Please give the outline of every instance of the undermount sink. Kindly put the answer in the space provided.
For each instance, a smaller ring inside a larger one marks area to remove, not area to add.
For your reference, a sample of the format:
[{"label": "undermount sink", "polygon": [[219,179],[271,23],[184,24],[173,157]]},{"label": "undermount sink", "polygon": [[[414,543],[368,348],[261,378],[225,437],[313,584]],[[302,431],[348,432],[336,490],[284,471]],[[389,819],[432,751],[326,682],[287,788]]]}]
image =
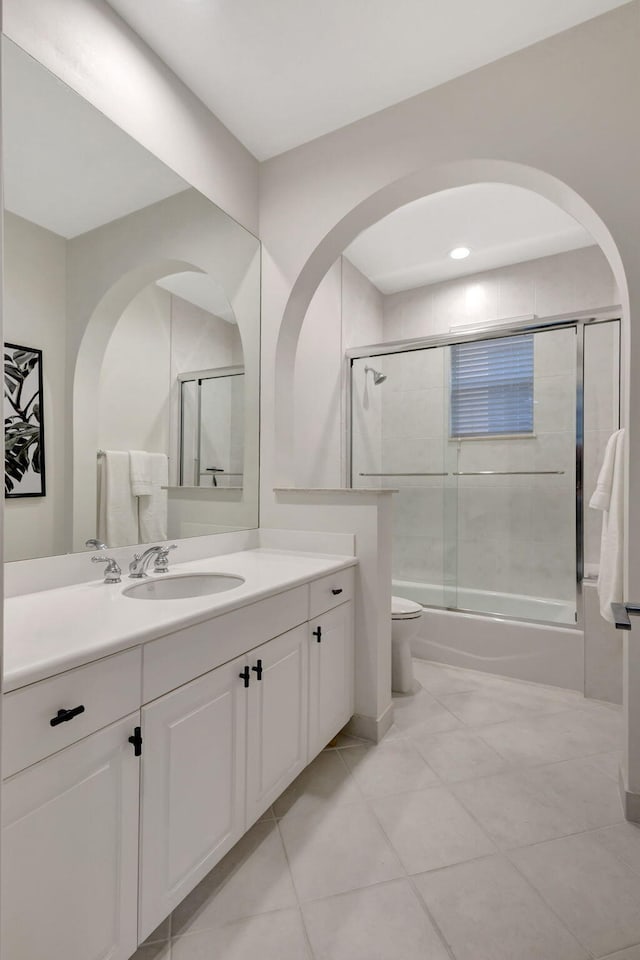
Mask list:
[{"label": "undermount sink", "polygon": [[161,600],[182,599],[207,596],[231,590],[238,587],[244,583],[244,578],[233,575],[204,573],[202,574],[186,574],[154,579],[144,580],[127,587],[123,592],[124,597],[146,600]]}]

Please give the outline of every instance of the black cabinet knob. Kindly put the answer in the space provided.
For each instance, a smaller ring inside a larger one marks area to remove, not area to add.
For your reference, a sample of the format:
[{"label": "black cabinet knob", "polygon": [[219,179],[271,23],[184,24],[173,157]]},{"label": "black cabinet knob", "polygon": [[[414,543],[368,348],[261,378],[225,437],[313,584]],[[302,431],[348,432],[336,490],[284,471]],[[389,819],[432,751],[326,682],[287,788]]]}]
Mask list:
[{"label": "black cabinet knob", "polygon": [[248,666],[246,666],[243,672],[239,673],[239,678],[244,681],[244,687],[248,689],[250,682],[250,671]]},{"label": "black cabinet knob", "polygon": [[331,593],[335,596],[339,595],[343,592],[343,588],[332,588]]},{"label": "black cabinet knob", "polygon": [[85,708],[83,704],[71,709],[59,709],[55,717],[50,720],[50,725],[54,727],[64,722],[68,722],[75,717],[85,712]]},{"label": "black cabinet knob", "polygon": [[316,630],[312,631],[312,635],[317,638],[317,643],[321,643],[322,635],[322,630],[321,626],[318,626]]}]

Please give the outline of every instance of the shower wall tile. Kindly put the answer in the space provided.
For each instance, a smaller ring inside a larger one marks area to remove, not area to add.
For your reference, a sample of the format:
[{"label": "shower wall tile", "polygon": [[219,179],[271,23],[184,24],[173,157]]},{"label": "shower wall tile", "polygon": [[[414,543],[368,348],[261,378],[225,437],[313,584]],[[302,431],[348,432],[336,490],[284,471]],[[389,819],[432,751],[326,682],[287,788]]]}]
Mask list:
[{"label": "shower wall tile", "polygon": [[613,323],[603,323],[589,326],[585,330],[584,356],[585,384],[584,425],[585,433],[592,431],[605,431],[612,432],[617,429],[619,418],[619,401],[618,390],[613,388],[618,384],[620,374],[619,351],[619,326]]},{"label": "shower wall tile", "polygon": [[561,432],[574,433],[576,418],[576,380],[574,374],[551,376],[536,376],[534,380],[534,430],[536,434],[552,432]]},{"label": "shower wall tile", "polygon": [[510,266],[496,272],[498,276],[498,306],[497,319],[506,319],[535,314],[535,271],[537,261],[531,261]]},{"label": "shower wall tile", "polygon": [[400,537],[414,537],[418,534],[428,532],[429,536],[440,540],[444,539],[444,504],[445,490],[441,487],[432,489],[400,489],[394,498],[394,531]]},{"label": "shower wall tile", "polygon": [[620,301],[614,279],[606,259],[598,247],[593,246],[569,252],[512,265],[494,270],[422,287],[384,297],[384,339],[390,340],[431,336],[448,333],[450,329],[462,324],[490,322],[532,314],[542,317],[614,304]]},{"label": "shower wall tile", "polygon": [[564,329],[544,332],[534,338],[534,371],[536,377],[547,377],[561,375],[574,379],[575,374],[577,350],[576,345],[576,335],[574,329]]},{"label": "shower wall tile", "polygon": [[382,440],[382,470],[390,472],[434,472],[443,470],[443,444],[441,440],[433,439],[408,439],[386,438]]},{"label": "shower wall tile", "polygon": [[445,427],[445,409],[443,388],[387,392],[382,408],[382,438],[443,438]]},{"label": "shower wall tile", "polygon": [[375,360],[377,364],[379,359],[383,362],[382,371],[389,376],[387,382],[381,385],[383,392],[408,391],[442,387],[444,383],[445,356],[447,351],[441,349],[407,352],[400,354],[389,354]]},{"label": "shower wall tile", "polygon": [[555,257],[542,258],[539,262],[540,268],[536,275],[536,314],[541,317],[550,316],[555,314],[586,310],[596,306],[608,306],[618,301],[618,295],[613,276],[605,257],[596,245]]},{"label": "shower wall tile", "polygon": [[442,540],[426,536],[398,536],[394,534],[392,551],[394,578],[403,580],[416,581],[421,583],[438,584],[442,583],[444,559],[444,545]]}]

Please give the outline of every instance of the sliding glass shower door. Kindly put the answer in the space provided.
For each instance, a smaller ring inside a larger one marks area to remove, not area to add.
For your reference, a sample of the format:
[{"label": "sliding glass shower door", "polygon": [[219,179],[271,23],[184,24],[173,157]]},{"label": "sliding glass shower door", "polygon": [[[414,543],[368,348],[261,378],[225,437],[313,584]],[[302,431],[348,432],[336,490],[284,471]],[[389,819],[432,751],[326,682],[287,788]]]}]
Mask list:
[{"label": "sliding glass shower door", "polygon": [[576,451],[577,335],[576,326],[505,337],[501,336],[352,360],[351,479],[353,487],[382,486],[398,489],[394,502],[393,571],[394,593],[429,605],[524,619],[572,623],[576,620]]},{"label": "sliding glass shower door", "polygon": [[461,609],[535,620],[576,623],[576,408],[577,330],[572,327],[452,346],[452,375],[456,380],[449,395],[452,406],[450,441],[456,446],[458,531],[455,549],[457,561],[457,607]]}]

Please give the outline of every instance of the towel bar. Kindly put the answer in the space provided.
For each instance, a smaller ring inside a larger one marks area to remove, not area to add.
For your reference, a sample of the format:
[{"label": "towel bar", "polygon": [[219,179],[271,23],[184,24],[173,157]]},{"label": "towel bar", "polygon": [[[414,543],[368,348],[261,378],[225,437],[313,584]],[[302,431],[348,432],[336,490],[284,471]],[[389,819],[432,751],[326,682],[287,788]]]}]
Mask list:
[{"label": "towel bar", "polygon": [[616,629],[627,630],[631,630],[631,626],[630,615],[635,615],[640,614],[640,603],[635,603],[628,602],[624,603],[612,603],[611,605]]}]

